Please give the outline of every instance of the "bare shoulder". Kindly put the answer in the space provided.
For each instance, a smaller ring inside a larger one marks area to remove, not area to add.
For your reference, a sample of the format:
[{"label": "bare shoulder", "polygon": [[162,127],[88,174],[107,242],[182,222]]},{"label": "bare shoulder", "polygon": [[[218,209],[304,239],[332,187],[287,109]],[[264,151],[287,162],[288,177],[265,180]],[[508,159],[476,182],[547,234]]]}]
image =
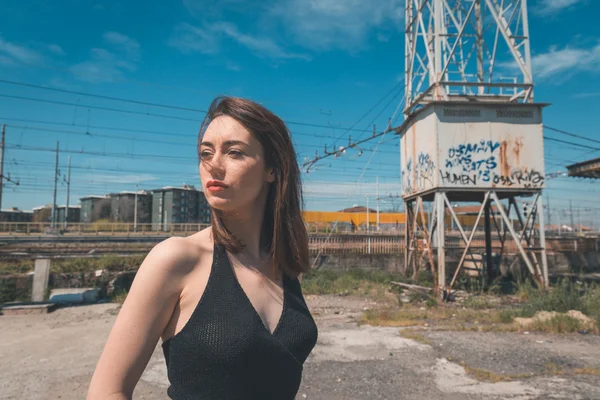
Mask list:
[{"label": "bare shoulder", "polygon": [[206,257],[212,256],[212,241],[208,232],[203,231],[186,238],[172,237],[157,244],[148,254],[140,266],[108,338],[90,384],[88,399],[105,399],[116,393],[123,393],[125,398],[132,398],[132,393],[152,354],[161,335],[171,318],[181,295],[186,279],[191,272],[204,267]]},{"label": "bare shoulder", "polygon": [[166,239],[154,246],[148,254],[146,258],[149,262],[144,263],[155,269],[166,269],[165,274],[186,275],[199,265],[204,265],[201,261],[207,257],[212,257],[212,241],[209,228],[187,237],[171,237]]}]

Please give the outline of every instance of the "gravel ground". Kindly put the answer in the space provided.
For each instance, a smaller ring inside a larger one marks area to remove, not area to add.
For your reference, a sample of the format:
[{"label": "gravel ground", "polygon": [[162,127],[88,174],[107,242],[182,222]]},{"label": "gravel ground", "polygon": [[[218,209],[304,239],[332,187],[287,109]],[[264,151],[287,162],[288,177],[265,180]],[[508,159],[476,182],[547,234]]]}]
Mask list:
[{"label": "gravel ground", "polygon": [[[587,367],[600,368],[600,337],[588,335],[536,335],[459,332],[419,332],[433,344],[427,345],[399,336],[399,328],[360,326],[355,322],[365,308],[375,308],[381,305],[368,299],[330,296],[306,296],[320,329],[319,342],[305,365],[303,380],[297,398],[336,400],[351,399],[600,399],[600,375],[547,374],[549,364],[567,370]],[[0,316],[0,399],[59,399],[72,400],[84,398],[94,368],[118,310],[117,304],[98,304],[89,306],[63,308],[46,315]],[[167,383],[165,363],[159,343],[134,393],[134,399],[165,400]],[[534,374],[528,378],[496,383],[478,381],[466,373],[461,363],[501,375]]]}]

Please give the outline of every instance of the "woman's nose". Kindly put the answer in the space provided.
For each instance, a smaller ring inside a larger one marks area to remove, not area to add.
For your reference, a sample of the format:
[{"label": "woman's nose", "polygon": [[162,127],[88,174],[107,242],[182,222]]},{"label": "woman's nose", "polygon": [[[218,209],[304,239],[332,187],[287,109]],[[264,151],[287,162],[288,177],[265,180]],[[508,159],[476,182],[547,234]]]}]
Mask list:
[{"label": "woman's nose", "polygon": [[211,158],[210,161],[206,162],[205,163],[206,168],[213,178],[221,180],[225,176],[224,156],[220,153],[216,152]]}]

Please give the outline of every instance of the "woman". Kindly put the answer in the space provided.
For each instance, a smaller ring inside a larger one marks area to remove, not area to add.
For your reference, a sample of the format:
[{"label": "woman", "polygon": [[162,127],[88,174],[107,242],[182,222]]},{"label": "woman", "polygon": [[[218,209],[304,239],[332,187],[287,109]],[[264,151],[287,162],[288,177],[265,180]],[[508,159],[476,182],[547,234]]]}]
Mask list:
[{"label": "woman", "polygon": [[294,399],[300,384],[303,364],[317,341],[317,329],[301,293],[299,276],[308,269],[308,238],[301,214],[302,202],[300,174],[289,132],[282,120],[263,107],[251,101],[237,98],[223,97],[213,101],[198,136],[199,170],[204,192],[212,210],[212,226],[188,237],[172,237],[155,246],[141,265],[108,339],[90,384],[88,399],[131,399],[135,387],[151,356],[159,337],[163,339],[162,347],[165,356],[170,384],[167,393],[173,399]]}]

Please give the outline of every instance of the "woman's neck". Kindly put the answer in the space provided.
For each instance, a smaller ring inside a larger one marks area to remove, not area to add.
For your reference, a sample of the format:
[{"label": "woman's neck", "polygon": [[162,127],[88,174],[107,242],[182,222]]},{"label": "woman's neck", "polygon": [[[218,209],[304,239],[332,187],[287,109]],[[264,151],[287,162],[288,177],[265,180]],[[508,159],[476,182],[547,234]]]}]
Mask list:
[{"label": "woman's neck", "polygon": [[237,256],[238,258],[242,258],[253,261],[252,264],[258,264],[265,259],[262,240],[262,231],[265,208],[269,188],[267,185],[252,206],[242,210],[238,210],[222,214],[222,220],[225,228],[235,236],[244,246]]}]

